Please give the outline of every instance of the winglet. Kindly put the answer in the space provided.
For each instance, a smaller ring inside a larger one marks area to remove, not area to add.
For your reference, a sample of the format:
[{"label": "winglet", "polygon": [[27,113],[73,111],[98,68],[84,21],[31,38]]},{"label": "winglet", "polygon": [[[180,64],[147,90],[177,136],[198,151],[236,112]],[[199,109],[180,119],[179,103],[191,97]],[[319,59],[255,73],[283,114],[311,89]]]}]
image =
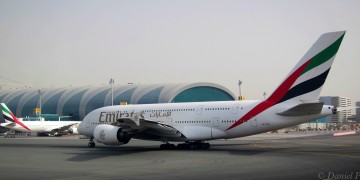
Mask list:
[{"label": "winglet", "polygon": [[18,124],[24,128],[25,129],[29,131],[32,131],[29,128],[16,118],[16,117],[9,109],[6,105],[5,103],[0,103],[1,108],[3,115],[5,121],[8,122],[12,122]]}]

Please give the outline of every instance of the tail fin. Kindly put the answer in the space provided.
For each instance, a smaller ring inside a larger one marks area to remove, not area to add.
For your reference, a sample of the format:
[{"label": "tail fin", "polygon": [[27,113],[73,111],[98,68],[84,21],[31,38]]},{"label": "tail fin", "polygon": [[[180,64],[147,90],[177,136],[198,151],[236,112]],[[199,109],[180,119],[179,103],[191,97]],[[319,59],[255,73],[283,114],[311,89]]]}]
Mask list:
[{"label": "tail fin", "polygon": [[227,130],[231,129],[239,125],[276,104],[286,101],[290,101],[313,102],[317,102],[322,87],[330,70],[331,66],[345,34],[345,31],[340,31],[338,32],[332,32],[324,34],[321,36],[288,75],[275,91],[264,101],[258,104],[242,117],[228,128]]},{"label": "tail fin", "polygon": [[318,97],[329,72],[332,64],[346,31],[340,31],[338,32],[332,32],[323,34],[308,51],[298,63],[292,70],[285,79],[280,85],[267,100],[268,101],[278,103],[283,102],[289,100],[295,100],[303,102],[314,102],[318,101]]},{"label": "tail fin", "polygon": [[30,129],[20,121],[19,121],[9,109],[6,105],[5,103],[0,103],[1,108],[5,122],[11,123],[15,123],[20,125],[21,126],[25,129],[29,131],[30,131]]}]

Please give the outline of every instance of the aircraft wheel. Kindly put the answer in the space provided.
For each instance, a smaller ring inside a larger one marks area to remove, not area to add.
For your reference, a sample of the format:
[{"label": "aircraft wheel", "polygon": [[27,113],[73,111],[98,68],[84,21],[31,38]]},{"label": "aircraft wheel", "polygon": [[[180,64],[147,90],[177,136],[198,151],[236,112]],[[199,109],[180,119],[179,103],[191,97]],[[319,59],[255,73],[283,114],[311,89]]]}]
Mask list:
[{"label": "aircraft wheel", "polygon": [[161,144],[160,147],[160,149],[164,150],[165,148],[165,144]]},{"label": "aircraft wheel", "polygon": [[170,147],[170,149],[174,150],[175,148],[176,150],[176,146],[173,144],[171,144]]},{"label": "aircraft wheel", "polygon": [[160,145],[160,149],[165,150],[172,150],[176,148],[174,144],[170,144],[166,143],[167,144],[162,144]]},{"label": "aircraft wheel", "polygon": [[89,142],[88,145],[88,147],[92,147],[91,148],[95,147],[95,143],[93,142]]},{"label": "aircraft wheel", "polygon": [[210,148],[210,144],[209,143],[205,143],[205,149],[209,149]]}]

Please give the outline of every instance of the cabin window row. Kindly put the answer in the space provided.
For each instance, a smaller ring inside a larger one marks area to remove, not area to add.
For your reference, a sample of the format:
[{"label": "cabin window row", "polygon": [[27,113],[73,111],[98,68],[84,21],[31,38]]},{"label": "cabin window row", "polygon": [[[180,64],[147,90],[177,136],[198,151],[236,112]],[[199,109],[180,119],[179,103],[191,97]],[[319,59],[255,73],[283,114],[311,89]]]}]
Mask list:
[{"label": "cabin window row", "polygon": [[223,120],[220,122],[225,123],[235,123],[237,121],[233,120]]},{"label": "cabin window row", "polygon": [[146,110],[143,112],[173,112],[180,111],[178,112],[183,111],[195,111],[195,109],[168,109],[166,110]]},{"label": "cabin window row", "polygon": [[189,123],[211,123],[211,121],[175,121],[175,123],[180,124],[180,123],[184,124]]},{"label": "cabin window row", "polygon": [[205,111],[218,110],[230,110],[230,108],[205,108]]}]

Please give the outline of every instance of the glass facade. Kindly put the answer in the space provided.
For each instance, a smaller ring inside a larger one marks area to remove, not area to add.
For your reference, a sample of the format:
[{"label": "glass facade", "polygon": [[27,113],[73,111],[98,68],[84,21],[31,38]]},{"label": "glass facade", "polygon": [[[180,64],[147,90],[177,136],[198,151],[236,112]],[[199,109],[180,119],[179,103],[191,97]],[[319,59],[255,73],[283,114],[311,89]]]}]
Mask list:
[{"label": "glass facade", "polygon": [[[114,86],[114,105],[118,105],[122,102],[126,102],[130,104],[169,103],[192,102],[217,101],[226,101],[235,100],[235,96],[227,89],[218,85],[209,83],[197,83],[193,84],[172,84],[144,85]],[[63,89],[65,88],[57,89],[55,88],[46,90],[42,97],[42,114],[58,114],[58,116],[71,116],[73,120],[81,120],[92,110],[108,105],[109,100],[111,100],[111,89],[106,86],[100,87],[86,87]],[[30,89],[26,90],[2,91],[0,88],[1,102],[6,103],[9,108],[17,115],[23,117],[28,116],[33,114],[33,109],[39,106],[39,96],[36,91]]]},{"label": "glass facade", "polygon": [[104,101],[106,96],[110,90],[108,89],[106,90],[105,90],[93,96],[86,105],[86,109],[85,110],[86,114],[94,110],[104,106]]},{"label": "glass facade", "polygon": [[196,102],[215,101],[230,101],[234,100],[233,96],[225,91],[217,88],[204,86],[200,86],[202,87],[194,87],[183,91],[176,96],[172,101],[172,103],[189,102]]},{"label": "glass facade", "polygon": [[126,91],[115,97],[114,98],[114,105],[118,105],[122,102],[126,102],[129,103],[133,94],[136,89],[137,88],[133,88],[131,89]]},{"label": "glass facade", "polygon": [[[17,107],[19,102],[21,98],[25,93],[21,93],[23,94],[18,95],[7,103],[6,104],[9,109],[13,111],[17,110]],[[18,114],[15,112],[15,113],[13,112],[14,114]]]},{"label": "glass facade", "polygon": [[60,99],[60,98],[65,91],[61,91],[63,92],[60,92],[54,95],[49,99],[43,103],[42,108],[42,113],[47,114],[55,114],[57,113],[57,109],[58,103]]},{"label": "glass facade", "polygon": [[142,97],[141,98],[138,102],[138,104],[151,104],[158,103],[158,101],[161,91],[164,87],[161,87],[157,88],[149,92]]},{"label": "glass facade", "polygon": [[37,104],[39,99],[39,95],[36,95],[34,96],[29,100],[25,103],[22,109],[22,111],[20,115],[25,116],[29,115],[34,114],[33,109],[37,107]]},{"label": "glass facade", "polygon": [[81,99],[86,91],[87,90],[83,90],[72,97],[64,104],[64,108],[62,114],[62,115],[67,116],[72,116],[74,120],[80,120],[79,114],[80,104]]}]

